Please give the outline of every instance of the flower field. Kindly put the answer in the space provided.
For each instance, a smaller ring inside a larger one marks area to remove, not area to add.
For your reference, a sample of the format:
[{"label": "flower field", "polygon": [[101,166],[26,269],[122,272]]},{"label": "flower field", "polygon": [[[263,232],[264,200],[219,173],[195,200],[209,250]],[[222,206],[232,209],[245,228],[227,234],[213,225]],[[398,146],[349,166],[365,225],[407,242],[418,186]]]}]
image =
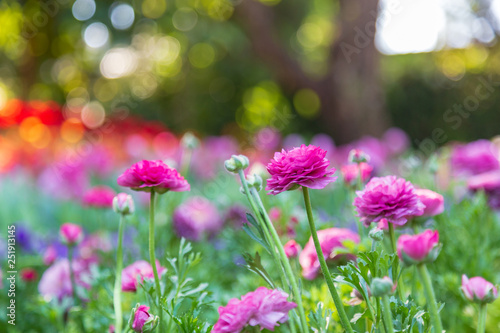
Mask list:
[{"label": "flower field", "polygon": [[496,285],[500,280],[500,222],[496,210],[500,208],[500,144],[498,139],[449,144],[428,155],[411,149],[406,133],[393,127],[380,138],[366,136],[347,145],[336,145],[328,135],[305,137],[295,134],[284,137],[270,127],[245,137],[218,136],[204,137],[189,132],[177,136],[162,124],[117,114],[93,130],[73,118],[65,118],[57,103],[10,100],[0,115],[0,210],[2,279],[0,332],[229,332],[420,332],[500,332],[500,309]]}]

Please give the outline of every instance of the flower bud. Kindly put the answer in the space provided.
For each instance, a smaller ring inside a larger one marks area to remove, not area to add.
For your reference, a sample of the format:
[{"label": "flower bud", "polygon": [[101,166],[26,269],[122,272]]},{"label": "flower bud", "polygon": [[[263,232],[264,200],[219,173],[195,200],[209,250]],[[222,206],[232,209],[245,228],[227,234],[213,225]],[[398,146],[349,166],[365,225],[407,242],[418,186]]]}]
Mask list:
[{"label": "flower bud", "polygon": [[158,316],[153,316],[148,312],[150,308],[148,306],[142,305],[138,303],[135,308],[132,309],[131,315],[128,322],[128,325],[134,332],[143,333],[153,332],[159,322]]},{"label": "flower bud", "polygon": [[238,173],[239,170],[243,170],[249,166],[249,161],[247,157],[243,155],[232,155],[232,157],[224,162],[225,167],[228,172],[234,173]]},{"label": "flower bud", "polygon": [[365,163],[369,162],[370,158],[368,154],[359,149],[352,149],[349,153],[348,159],[350,163]]},{"label": "flower bud", "polygon": [[120,193],[114,197],[113,200],[113,210],[118,213],[124,215],[134,214],[135,208],[134,203],[132,197],[128,194],[124,193]]},{"label": "flower bud", "polygon": [[372,281],[371,288],[371,292],[374,297],[381,297],[387,295],[393,294],[396,288],[396,285],[392,283],[394,282],[387,276],[382,277],[384,278],[374,278]]},{"label": "flower bud", "polygon": [[403,263],[408,266],[423,263],[427,263],[435,261],[440,251],[441,247],[439,244],[439,235],[437,231],[427,230],[422,233],[415,235],[403,235],[398,238],[397,248],[398,256]]},{"label": "flower bud", "polygon": [[473,302],[482,304],[487,303],[491,303],[498,297],[498,293],[497,289],[493,284],[481,277],[473,277],[469,279],[466,275],[462,275],[462,283],[461,290],[465,298]]},{"label": "flower bud", "polygon": [[194,149],[198,147],[200,142],[199,140],[192,132],[188,131],[183,136],[180,143],[182,147],[190,149]]},{"label": "flower bud", "polygon": [[70,223],[65,223],[61,226],[60,231],[60,235],[62,242],[69,246],[73,246],[78,244],[83,238],[83,232],[82,228],[78,225]]},{"label": "flower bud", "polygon": [[287,257],[288,258],[297,257],[300,251],[301,251],[301,247],[294,239],[290,240],[284,245],[284,251]]},{"label": "flower bud", "polygon": [[20,275],[21,279],[25,282],[32,282],[37,280],[38,275],[35,269],[28,267],[29,268],[25,268],[20,271]]},{"label": "flower bud", "polygon": [[377,227],[371,229],[369,233],[369,237],[374,241],[382,241],[384,237],[384,231],[381,229]]},{"label": "flower bud", "polygon": [[262,189],[262,185],[263,181],[261,177],[256,174],[252,175],[248,175],[246,178],[247,183],[249,187],[254,187],[257,191],[261,191]]}]

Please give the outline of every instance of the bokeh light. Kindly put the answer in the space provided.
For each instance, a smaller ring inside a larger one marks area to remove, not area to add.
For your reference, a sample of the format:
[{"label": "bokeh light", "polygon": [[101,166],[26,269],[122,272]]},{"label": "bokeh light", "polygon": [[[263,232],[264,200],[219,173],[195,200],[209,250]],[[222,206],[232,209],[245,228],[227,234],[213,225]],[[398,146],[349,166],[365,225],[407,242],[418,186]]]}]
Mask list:
[{"label": "bokeh light", "polygon": [[100,22],[94,22],[85,28],[83,35],[84,40],[87,45],[92,48],[99,48],[104,46],[108,42],[109,36],[109,31],[106,25]]},{"label": "bokeh light", "polygon": [[77,0],[73,3],[72,10],[73,16],[78,20],[80,21],[84,21],[90,19],[95,14],[96,8],[96,4],[94,0]]},{"label": "bokeh light", "polygon": [[110,11],[110,19],[113,27],[119,30],[125,30],[131,27],[134,22],[135,16],[134,9],[129,4],[123,3],[114,3]]}]

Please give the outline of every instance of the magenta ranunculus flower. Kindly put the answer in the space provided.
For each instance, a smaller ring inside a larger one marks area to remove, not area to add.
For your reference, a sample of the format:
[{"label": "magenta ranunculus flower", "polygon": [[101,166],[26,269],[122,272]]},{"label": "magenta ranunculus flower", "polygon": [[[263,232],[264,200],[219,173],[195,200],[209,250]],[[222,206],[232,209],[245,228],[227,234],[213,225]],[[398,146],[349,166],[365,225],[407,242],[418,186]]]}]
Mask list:
[{"label": "magenta ranunculus flower", "polygon": [[498,296],[498,292],[496,287],[490,282],[481,277],[473,277],[469,279],[466,275],[462,275],[462,283],[461,290],[464,296],[469,300],[473,302],[480,303],[490,303],[494,301]]},{"label": "magenta ranunculus flower", "polygon": [[71,223],[64,223],[60,228],[60,235],[63,242],[69,246],[72,246],[78,244],[83,238],[83,232],[82,228],[78,225]]},{"label": "magenta ranunculus flower", "polygon": [[271,176],[267,181],[267,185],[266,190],[270,191],[269,194],[275,195],[285,191],[297,189],[298,187],[302,186],[314,189],[321,189],[337,179],[333,175],[337,169],[333,168],[328,169],[330,163],[325,157],[327,152],[321,148],[311,145],[307,146],[303,145],[285,152],[284,148],[281,153],[276,152],[273,158],[267,166],[267,170]]},{"label": "magenta ranunculus flower", "polygon": [[137,304],[137,305],[133,310],[131,316],[129,320],[129,326],[134,332],[141,333],[152,332],[158,324],[158,317],[155,316],[149,313],[149,307],[144,305]]},{"label": "magenta ranunculus flower", "polygon": [[284,245],[284,249],[285,253],[288,258],[297,257],[300,251],[301,251],[301,247],[294,239],[290,240]]},{"label": "magenta ranunculus flower", "polygon": [[112,206],[113,199],[115,195],[115,191],[107,186],[96,186],[85,192],[82,201],[82,203],[87,206],[99,208],[111,208]]},{"label": "magenta ranunculus flower", "polygon": [[231,299],[225,307],[219,307],[219,319],[213,329],[212,333],[238,333],[246,326],[260,326],[261,329],[266,329],[273,331],[276,326],[288,320],[288,312],[297,306],[295,303],[287,301],[288,295],[284,291],[269,289],[265,287],[259,287],[254,292],[250,292],[242,296],[241,300],[235,299]]},{"label": "magenta ranunculus flower", "polygon": [[415,192],[420,200],[423,204],[425,206],[424,211],[422,215],[423,216],[429,217],[441,214],[444,210],[444,199],[442,195],[433,191],[426,189],[416,189]]},{"label": "magenta ranunculus flower", "polygon": [[[335,250],[344,249],[343,242],[348,241],[359,243],[360,239],[358,234],[348,229],[340,228],[328,228],[330,229],[320,230],[317,232],[322,251],[326,260],[333,262],[337,261],[340,259],[353,259],[354,255],[349,255],[343,254],[339,255]],[[320,265],[312,237],[311,237],[299,256],[299,262],[303,270],[302,275],[309,280],[316,278],[320,269]]]},{"label": "magenta ranunculus flower", "polygon": [[176,208],[173,214],[173,226],[178,236],[183,237],[189,240],[196,241],[201,240],[204,235],[215,235],[223,226],[224,222],[218,211],[217,207],[204,197],[195,196],[190,198]]},{"label": "magenta ranunculus flower", "polygon": [[[143,260],[139,260],[130,265],[126,267],[122,270],[122,291],[129,292],[135,292],[137,289],[138,283],[142,283],[145,279],[154,280],[154,275],[152,267],[150,263]],[[160,266],[160,262],[156,259],[156,264],[159,277],[166,271],[166,268]]]},{"label": "magenta ranunculus flower", "polygon": [[373,171],[373,167],[363,161],[362,163],[356,164],[348,164],[341,167],[341,173],[343,177],[345,183],[351,185],[356,184],[359,175],[361,175],[361,181],[364,182],[369,179],[372,171]]},{"label": "magenta ranunculus flower", "polygon": [[117,178],[118,185],[130,188],[137,191],[142,191],[149,192],[154,191],[161,194],[170,191],[174,191],[181,192],[190,190],[190,185],[178,171],[170,167],[161,160],[143,160],[133,165]]},{"label": "magenta ranunculus flower", "polygon": [[494,170],[500,169],[499,157],[498,150],[493,143],[487,140],[479,140],[461,145],[455,147],[452,152],[450,162],[455,174],[463,176],[475,175]]},{"label": "magenta ranunculus flower", "polygon": [[410,217],[422,215],[425,208],[415,191],[414,187],[409,181],[395,176],[388,176],[384,177],[375,177],[370,180],[362,191],[356,191],[357,196],[353,204],[356,208],[358,215],[363,223],[368,226],[373,222],[377,222],[384,218],[390,223],[397,225],[404,225]]},{"label": "magenta ranunculus flower", "polygon": [[438,231],[433,231],[428,229],[422,233],[414,235],[403,235],[399,237],[397,244],[397,251],[400,259],[406,266],[423,263],[432,262],[436,259],[440,251],[439,240],[439,235]]}]

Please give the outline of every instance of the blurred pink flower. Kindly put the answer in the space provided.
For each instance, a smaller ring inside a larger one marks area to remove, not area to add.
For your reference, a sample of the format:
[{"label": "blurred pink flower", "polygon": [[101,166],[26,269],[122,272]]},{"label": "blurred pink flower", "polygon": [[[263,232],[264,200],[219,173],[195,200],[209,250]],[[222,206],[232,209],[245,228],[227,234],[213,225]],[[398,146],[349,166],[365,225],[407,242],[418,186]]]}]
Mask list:
[{"label": "blurred pink flower", "polygon": [[415,193],[416,193],[418,197],[425,207],[422,216],[431,217],[443,213],[444,209],[444,199],[442,195],[433,191],[426,189],[415,189]]},{"label": "blurred pink flower", "polygon": [[116,194],[114,190],[107,186],[101,186],[96,186],[86,191],[83,197],[82,202],[84,205],[99,208],[111,208],[112,206],[113,199]]},{"label": "blurred pink flower", "polygon": [[384,218],[390,223],[397,225],[404,225],[410,217],[423,215],[424,210],[424,206],[418,197],[412,184],[404,179],[393,176],[388,176],[384,177],[375,177],[371,179],[362,191],[356,191],[357,196],[354,201],[354,205],[362,222],[368,227],[372,222],[377,222]]},{"label": "blurred pink flower", "polygon": [[[48,268],[43,274],[38,285],[38,289],[41,295],[48,301],[54,298],[60,301],[64,298],[72,296],[72,289],[70,277],[69,261],[66,259],[60,259]],[[88,289],[90,288],[89,280],[91,280],[90,269],[89,265],[78,259],[73,261],[72,265],[75,276],[76,285]]]},{"label": "blurred pink flower", "polygon": [[327,152],[320,148],[311,145],[307,146],[303,145],[288,151],[282,150],[282,152],[275,153],[274,157],[266,167],[271,176],[267,181],[267,185],[266,190],[271,191],[268,193],[274,195],[303,186],[314,189],[321,189],[337,179],[332,175],[337,171],[333,168],[328,169],[329,165],[329,161],[325,158]]},{"label": "blurred pink flower", "polygon": [[290,240],[284,245],[284,250],[287,257],[288,258],[297,257],[300,251],[301,251],[301,247],[294,239]]},{"label": "blurred pink flower", "polygon": [[410,140],[408,136],[404,131],[399,128],[394,127],[388,129],[383,136],[382,141],[385,146],[391,154],[395,155],[403,153],[410,145]]},{"label": "blurred pink flower", "polygon": [[224,222],[219,213],[217,207],[204,197],[195,196],[190,198],[176,208],[173,214],[173,226],[178,236],[194,241],[200,241],[205,234],[212,235],[216,234],[223,226]]},{"label": "blurred pink flower", "polygon": [[[154,279],[154,275],[152,267],[149,262],[143,260],[139,260],[128,266],[123,269],[122,274],[122,291],[131,292],[135,292],[137,289],[138,283],[141,283],[146,279],[150,280]],[[166,271],[166,268],[160,266],[159,260],[156,260],[156,264],[159,277]]]},{"label": "blurred pink flower", "polygon": [[85,260],[86,259],[90,259],[96,256],[100,252],[108,252],[112,250],[111,242],[108,236],[104,234],[100,233],[95,233],[85,237],[78,247],[78,251],[81,258]]},{"label": "blurred pink flower", "polygon": [[237,299],[231,299],[225,307],[219,307],[219,319],[213,329],[212,333],[239,333],[246,325],[255,326],[260,326],[261,329],[267,329],[273,331],[276,326],[288,320],[288,312],[292,309],[296,307],[295,303],[286,301],[289,295],[282,291],[269,289],[265,287],[259,287],[254,292],[250,292],[241,297],[241,301]]},{"label": "blurred pink flower", "polygon": [[469,177],[467,181],[467,185],[470,190],[477,191],[475,190],[494,191],[500,189],[500,170],[495,170],[483,173],[472,176]]},{"label": "blurred pink flower", "polygon": [[43,263],[46,265],[50,265],[57,259],[58,255],[58,254],[55,247],[53,245],[49,245],[45,251],[43,255]]},{"label": "blurred pink flower", "polygon": [[219,171],[223,170],[223,163],[227,158],[229,154],[237,152],[239,147],[237,142],[232,136],[220,136],[218,137],[208,137],[204,139],[200,147],[199,147],[193,151],[191,166],[195,174],[200,178],[204,180],[211,179],[216,176]]},{"label": "blurred pink flower", "polygon": [[439,235],[438,231],[433,231],[428,229],[422,233],[414,235],[401,235],[397,242],[397,250],[400,260],[407,265],[411,265],[426,262],[431,262],[435,260],[439,252]]},{"label": "blurred pink flower", "polygon": [[358,164],[349,164],[342,166],[341,171],[344,180],[346,184],[352,185],[356,184],[358,178],[361,173],[361,181],[364,182],[370,178],[373,168],[367,163],[362,162]]},{"label": "blurred pink flower", "polygon": [[498,292],[496,287],[490,282],[481,277],[473,277],[469,279],[466,275],[462,275],[462,284],[461,289],[465,297],[469,300],[474,302],[483,303],[489,303],[495,300],[498,296]]},{"label": "blurred pink flower", "polygon": [[487,140],[478,140],[470,143],[455,146],[452,152],[450,162],[455,174],[461,176],[475,175],[486,172],[500,169],[499,156],[497,149],[493,143]]},{"label": "blurred pink flower", "polygon": [[139,305],[135,310],[133,322],[132,321],[131,327],[133,331],[138,333],[142,333],[144,329],[144,326],[151,323],[155,318],[153,315],[148,312],[151,309],[147,306],[143,305]]},{"label": "blurred pink flower", "polygon": [[180,175],[178,171],[170,167],[160,160],[143,160],[133,165],[117,178],[117,182],[119,186],[129,187],[134,190],[139,191],[151,192],[152,190],[161,194],[170,191],[190,191],[190,184]]},{"label": "blurred pink flower", "polygon": [[[355,233],[348,229],[340,228],[328,228],[330,229],[320,230],[317,232],[322,251],[326,260],[335,262],[340,259],[345,258],[352,259],[354,255],[337,255],[336,250],[345,248],[342,243],[345,241],[350,241],[355,243],[359,243],[360,239],[357,233]],[[311,280],[315,278],[319,272],[320,266],[313,240],[311,237],[299,256],[299,262],[303,270],[302,274],[306,279]]]},{"label": "blurred pink flower", "polygon": [[83,238],[83,232],[82,228],[78,225],[71,223],[64,223],[60,228],[60,235],[63,242],[68,245],[71,246],[78,244]]}]

